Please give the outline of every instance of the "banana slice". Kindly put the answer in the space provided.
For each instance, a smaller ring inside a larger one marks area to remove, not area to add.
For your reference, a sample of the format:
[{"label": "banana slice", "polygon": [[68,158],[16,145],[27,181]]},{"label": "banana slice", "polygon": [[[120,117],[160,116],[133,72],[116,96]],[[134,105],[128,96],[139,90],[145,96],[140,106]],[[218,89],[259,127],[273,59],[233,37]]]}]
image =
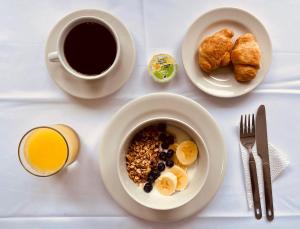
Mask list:
[{"label": "banana slice", "polygon": [[168,172],[170,172],[174,174],[177,178],[177,184],[176,189],[177,191],[181,191],[185,189],[188,183],[188,177],[186,171],[182,168],[176,165],[175,164],[172,168],[168,169]]},{"label": "banana slice", "polygon": [[160,193],[160,194],[168,196],[173,194],[175,192],[177,184],[177,176],[170,172],[165,171],[155,182],[155,186],[156,188]]},{"label": "banana slice", "polygon": [[186,166],[188,166],[194,163],[197,158],[198,152],[197,146],[194,142],[190,140],[186,140],[186,141],[181,142],[177,148],[176,152],[176,156],[180,163]]},{"label": "banana slice", "polygon": [[180,163],[175,153],[172,158],[172,159],[174,162],[174,164],[180,167],[185,170],[187,169],[187,166],[184,165]]},{"label": "banana slice", "polygon": [[[172,159],[174,162],[174,164],[179,166],[184,169],[187,169],[187,167],[181,164],[176,156],[176,152],[173,156]],[[175,143],[171,145],[170,144],[169,149],[172,149],[175,153],[177,149],[179,145],[178,143]]]},{"label": "banana slice", "polygon": [[179,145],[178,143],[175,143],[171,145],[170,144],[169,149],[172,149],[175,153]]}]

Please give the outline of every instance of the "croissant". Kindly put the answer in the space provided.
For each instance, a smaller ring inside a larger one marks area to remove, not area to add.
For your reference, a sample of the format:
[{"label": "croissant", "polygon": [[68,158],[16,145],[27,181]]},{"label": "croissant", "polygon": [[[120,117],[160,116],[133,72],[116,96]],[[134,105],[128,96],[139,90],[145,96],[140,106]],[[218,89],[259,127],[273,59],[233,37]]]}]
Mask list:
[{"label": "croissant", "polygon": [[238,38],[235,43],[235,44],[231,53],[231,60],[233,64],[234,71],[235,77],[238,81],[244,82],[252,80],[255,77],[260,66],[260,62],[261,56],[260,49],[254,35],[250,33],[246,33]]},{"label": "croissant", "polygon": [[230,53],[233,47],[233,43],[231,39],[232,38],[234,34],[233,33],[230,29],[225,28],[217,32],[211,36],[205,38],[200,45],[198,49],[198,63],[201,69],[205,72],[210,73],[216,69],[227,65],[230,63]]}]

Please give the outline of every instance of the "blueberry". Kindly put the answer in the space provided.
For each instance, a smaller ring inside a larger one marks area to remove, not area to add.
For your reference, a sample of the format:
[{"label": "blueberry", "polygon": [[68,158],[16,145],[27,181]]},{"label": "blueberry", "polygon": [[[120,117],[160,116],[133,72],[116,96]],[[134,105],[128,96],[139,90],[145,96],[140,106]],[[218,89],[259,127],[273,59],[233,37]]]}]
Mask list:
[{"label": "blueberry", "polygon": [[159,140],[163,142],[165,142],[167,139],[167,135],[165,133],[161,133],[159,136]]},{"label": "blueberry", "polygon": [[152,169],[152,174],[154,175],[155,181],[160,175],[160,171],[159,171],[155,169],[153,171]]},{"label": "blueberry", "polygon": [[171,168],[172,167],[174,166],[174,162],[171,160],[167,160],[166,162],[166,166]]},{"label": "blueberry", "polygon": [[160,171],[156,170],[158,169],[153,169],[153,171],[152,169],[148,175],[148,177],[147,181],[151,183],[153,183],[160,175]]},{"label": "blueberry", "polygon": [[168,135],[167,138],[167,143],[168,141],[169,145],[174,144],[174,140],[175,142],[174,138],[175,139],[173,135]]},{"label": "blueberry", "polygon": [[162,170],[163,172],[165,168],[165,164],[163,162],[159,162],[157,166],[158,171],[162,172]]},{"label": "blueberry", "polygon": [[166,159],[166,153],[164,152],[160,152],[159,157],[159,159],[165,161]]},{"label": "blueberry", "polygon": [[166,154],[166,158],[169,159],[171,159],[173,156],[175,152],[173,151],[175,150],[169,149]]},{"label": "blueberry", "polygon": [[153,188],[152,184],[148,182],[148,184],[147,182],[144,186],[144,191],[147,193],[151,192]]},{"label": "blueberry", "polygon": [[147,180],[149,183],[153,183],[154,182],[156,178],[154,177],[156,176],[150,173],[148,176]]},{"label": "blueberry", "polygon": [[166,131],[166,127],[167,127],[166,123],[159,123],[157,126],[158,131],[159,131],[163,132]]},{"label": "blueberry", "polygon": [[168,143],[170,142],[165,141],[164,143],[163,141],[161,145],[162,149],[168,149],[170,144]]}]

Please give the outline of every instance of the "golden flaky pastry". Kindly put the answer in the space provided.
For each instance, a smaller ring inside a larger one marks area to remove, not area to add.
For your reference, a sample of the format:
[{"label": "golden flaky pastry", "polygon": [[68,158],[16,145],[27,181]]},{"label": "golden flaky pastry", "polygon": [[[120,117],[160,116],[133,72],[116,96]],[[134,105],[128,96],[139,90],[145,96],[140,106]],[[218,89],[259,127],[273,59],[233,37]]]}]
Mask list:
[{"label": "golden flaky pastry", "polygon": [[238,81],[244,82],[252,80],[255,77],[260,66],[260,60],[261,58],[260,49],[253,34],[249,33],[245,33],[247,34],[242,35],[236,40],[235,44],[231,53],[231,60],[233,64],[235,77]]},{"label": "golden flaky pastry", "polygon": [[233,43],[231,39],[232,38],[234,34],[231,30],[225,28],[217,32],[211,36],[205,38],[200,45],[198,49],[198,61],[200,68],[204,71],[208,73],[210,73],[216,69],[227,65],[230,63],[230,53],[233,47]]}]

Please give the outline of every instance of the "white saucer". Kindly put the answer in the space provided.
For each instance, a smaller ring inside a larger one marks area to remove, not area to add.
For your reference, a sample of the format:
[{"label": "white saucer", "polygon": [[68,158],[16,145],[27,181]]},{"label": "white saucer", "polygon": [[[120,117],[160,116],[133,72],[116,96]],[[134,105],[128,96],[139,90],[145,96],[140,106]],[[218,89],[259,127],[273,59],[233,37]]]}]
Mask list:
[{"label": "white saucer", "polygon": [[[191,25],[186,34],[182,46],[182,60],[187,74],[193,83],[200,89],[208,94],[219,97],[236,97],[248,93],[261,83],[268,72],[271,63],[272,55],[272,46],[270,38],[263,24],[255,17],[251,14],[243,10],[236,8],[220,8],[209,11],[201,16]],[[228,68],[221,69],[209,76],[200,70],[197,61],[197,53],[198,47],[203,38],[212,34],[225,27],[233,30],[235,34],[234,41],[240,35],[249,32],[254,34],[260,47],[262,55],[261,62],[261,67],[258,72],[256,77],[250,83],[240,83],[235,80],[233,72]]]},{"label": "white saucer", "polygon": [[[176,221],[192,215],[196,213],[207,205],[209,201],[213,198],[223,180],[227,161],[224,142],[219,129],[216,123],[212,117],[202,106],[190,99],[179,95],[167,93],[153,93],[134,100],[123,107],[119,112],[115,114],[105,131],[100,143],[100,151],[99,162],[102,179],[108,191],[118,204],[132,214],[138,217],[148,220],[162,222]],[[178,208],[171,210],[154,210],[143,206],[139,204],[128,195],[123,188],[119,179],[117,169],[118,152],[121,141],[128,131],[132,129],[136,124],[152,118],[160,118],[162,117],[172,118],[181,120],[194,128],[205,141],[210,159],[209,166],[210,167],[205,184],[199,193],[195,196],[193,200]]]},{"label": "white saucer", "polygon": [[[88,99],[100,98],[108,95],[118,90],[129,78],[134,68],[136,55],[135,52],[134,42],[125,25],[112,15],[106,12],[98,10],[88,9],[74,12],[61,19],[50,32],[46,46],[45,54],[45,58],[49,73],[59,87],[68,93],[76,97]],[[56,50],[57,38],[61,30],[67,23],[75,18],[82,16],[93,16],[106,20],[114,28],[120,40],[121,51],[120,62],[115,71],[110,74],[112,74],[100,79],[87,81],[73,77],[66,71],[64,69],[59,62],[50,62],[48,59],[48,53],[52,52]]]}]

